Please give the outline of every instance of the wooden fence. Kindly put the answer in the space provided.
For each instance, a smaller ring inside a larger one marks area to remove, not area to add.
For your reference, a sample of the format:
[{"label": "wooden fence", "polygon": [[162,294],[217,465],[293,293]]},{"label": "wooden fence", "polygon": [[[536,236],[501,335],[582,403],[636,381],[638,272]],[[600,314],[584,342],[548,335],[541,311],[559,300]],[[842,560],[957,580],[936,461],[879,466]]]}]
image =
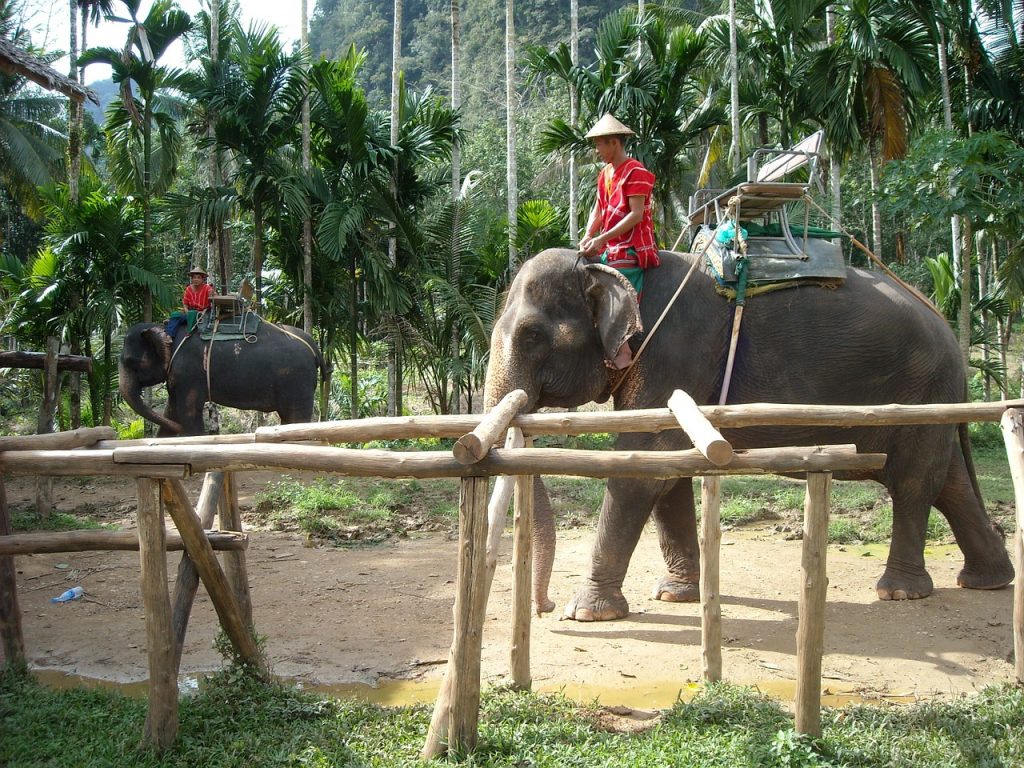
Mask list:
[{"label": "wooden fence", "polygon": [[[354,476],[460,478],[460,536],[453,644],[423,754],[431,758],[449,749],[473,750],[477,739],[483,618],[510,496],[515,488],[512,681],[529,688],[531,478],[538,473],[596,477],[629,476],[659,478],[702,476],[701,575],[703,676],[707,680],[721,679],[721,614],[718,589],[718,476],[794,472],[807,475],[797,659],[796,727],[803,733],[820,734],[820,677],[824,623],[827,525],[832,471],[876,469],[886,461],[883,454],[857,454],[854,446],[795,447],[734,452],[714,427],[823,424],[844,426],[1001,421],[1018,503],[1015,546],[1017,574],[1024,572],[1024,409],[1024,401],[922,406],[795,406],[768,404],[698,407],[681,392],[673,396],[669,408],[637,411],[516,415],[522,399],[514,393],[486,416],[404,417],[263,428],[249,435],[133,441],[93,440],[91,449],[74,448],[90,441],[81,431],[23,439],[7,448],[0,439],[0,474],[117,475],[137,478],[139,537],[117,532],[12,534],[2,479],[0,483],[0,638],[8,663],[25,659],[12,556],[39,552],[139,548],[150,670],[150,706],[143,738],[160,749],[173,743],[178,725],[176,680],[188,614],[200,579],[238,656],[262,669],[263,662],[253,642],[252,619],[234,472],[252,470],[312,470]],[[626,458],[609,452],[525,447],[534,435],[656,431],[684,427],[698,448],[690,451],[632,451]],[[408,453],[301,444],[296,441],[346,442],[419,437],[459,437],[453,451]],[[1024,589],[1017,577],[1013,615],[1016,679],[1024,684]],[[167,591],[166,550],[184,549],[172,601]],[[199,500],[193,509],[180,480],[198,471],[207,473]],[[161,499],[179,531],[177,538],[165,535]],[[489,505],[487,491],[489,476],[498,477]],[[221,531],[208,531],[219,509]],[[489,447],[507,434],[504,448]],[[223,569],[214,550],[225,552]],[[45,449],[32,442],[46,438]]]}]

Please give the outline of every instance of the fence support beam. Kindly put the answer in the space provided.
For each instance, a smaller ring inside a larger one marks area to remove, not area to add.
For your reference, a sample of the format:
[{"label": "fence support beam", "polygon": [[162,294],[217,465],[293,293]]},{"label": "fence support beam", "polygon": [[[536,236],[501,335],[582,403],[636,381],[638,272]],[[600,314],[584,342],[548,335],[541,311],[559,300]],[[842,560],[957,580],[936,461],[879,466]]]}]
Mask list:
[{"label": "fence support beam", "polygon": [[459,554],[454,619],[453,642],[439,696],[437,700],[422,755],[426,759],[437,757],[446,751],[467,752],[475,749],[478,733],[482,632],[486,602],[485,590],[488,482],[486,477],[471,477],[461,480],[460,501]]},{"label": "fence support beam", "polygon": [[817,737],[821,735],[820,699],[821,695],[821,671],[824,635],[824,623],[827,592],[826,558],[830,495],[832,474],[828,472],[807,473],[807,487],[805,500],[801,574],[802,580],[799,602],[799,621],[797,634],[796,731]]},{"label": "fence support beam", "polygon": [[156,481],[140,477],[137,481],[138,499],[138,524],[142,597],[144,603],[149,667],[149,708],[144,728],[143,740],[159,750],[167,749],[174,741],[178,728],[178,695],[176,675],[173,664],[173,642],[171,630],[171,610],[167,587],[167,576],[164,522],[160,507]]},{"label": "fence support beam", "polygon": [[721,477],[706,476],[702,478],[701,511],[701,526],[699,534],[700,558],[700,570],[699,583],[701,606],[701,630],[703,678],[705,682],[716,682],[722,680],[720,569],[720,546],[721,536],[720,517]]},{"label": "fence support beam", "polygon": [[[17,597],[17,588],[16,571],[13,557],[9,555],[0,555],[0,650],[2,650],[2,666],[21,667],[25,665],[25,647],[20,608]],[[0,475],[0,537],[11,534],[12,526],[7,501],[4,479]]]},{"label": "fence support beam", "polygon": [[513,687],[522,690],[529,690],[532,685],[530,651],[530,638],[532,614],[532,541],[534,505],[534,476],[517,476],[515,482],[514,509],[513,550],[512,635],[510,653],[510,673]]},{"label": "fence support beam", "polygon": [[1001,420],[1001,425],[1015,493],[1016,511],[1016,525],[1014,542],[1016,577],[1014,585],[1013,620],[1014,653],[1015,661],[1015,676],[1017,684],[1024,684],[1024,410],[1012,409],[1004,413]]}]

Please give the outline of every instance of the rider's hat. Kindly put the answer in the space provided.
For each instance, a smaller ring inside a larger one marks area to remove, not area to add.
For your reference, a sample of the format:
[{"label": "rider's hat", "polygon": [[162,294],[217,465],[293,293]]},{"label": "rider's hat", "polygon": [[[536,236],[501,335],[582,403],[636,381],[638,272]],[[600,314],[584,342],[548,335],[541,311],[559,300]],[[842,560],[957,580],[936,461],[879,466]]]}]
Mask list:
[{"label": "rider's hat", "polygon": [[611,113],[607,113],[585,134],[586,138],[594,138],[602,136],[631,136],[636,134],[633,130],[619,121]]},{"label": "rider's hat", "polygon": [[195,274],[199,274],[206,278],[207,272],[203,268],[199,266],[195,266],[189,270],[188,275],[191,276]]}]

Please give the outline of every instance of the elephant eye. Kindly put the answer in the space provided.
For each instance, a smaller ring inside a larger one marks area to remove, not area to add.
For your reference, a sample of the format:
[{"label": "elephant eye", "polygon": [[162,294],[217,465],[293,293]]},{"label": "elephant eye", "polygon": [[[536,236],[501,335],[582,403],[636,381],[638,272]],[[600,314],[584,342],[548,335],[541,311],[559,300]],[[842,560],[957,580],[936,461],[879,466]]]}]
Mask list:
[{"label": "elephant eye", "polygon": [[521,344],[529,346],[536,346],[546,341],[546,334],[542,328],[535,324],[521,326],[518,336]]}]

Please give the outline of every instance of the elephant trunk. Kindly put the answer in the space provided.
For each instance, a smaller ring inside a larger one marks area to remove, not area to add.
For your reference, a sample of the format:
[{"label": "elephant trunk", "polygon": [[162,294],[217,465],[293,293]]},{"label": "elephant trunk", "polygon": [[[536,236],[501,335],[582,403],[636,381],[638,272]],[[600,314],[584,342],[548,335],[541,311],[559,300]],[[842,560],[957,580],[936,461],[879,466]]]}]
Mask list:
[{"label": "elephant trunk", "polygon": [[126,403],[139,415],[173,433],[180,433],[182,429],[181,425],[171,420],[159,413],[148,404],[142,396],[142,388],[133,372],[125,367],[123,363],[119,363],[119,390]]}]

